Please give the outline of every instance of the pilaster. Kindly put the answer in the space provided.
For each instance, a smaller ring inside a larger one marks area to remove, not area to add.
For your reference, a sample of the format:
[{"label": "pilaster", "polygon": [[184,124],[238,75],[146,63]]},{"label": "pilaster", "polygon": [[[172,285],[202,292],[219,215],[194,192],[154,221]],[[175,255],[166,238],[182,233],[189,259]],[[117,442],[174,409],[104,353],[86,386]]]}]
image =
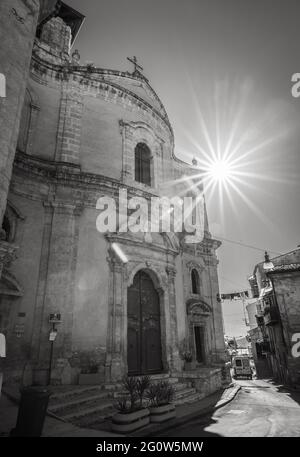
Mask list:
[{"label": "pilaster", "polygon": [[166,266],[166,272],[168,276],[169,305],[170,327],[170,369],[175,371],[179,371],[181,367],[181,362],[179,354],[178,328],[177,323],[176,297],[175,294],[175,283],[176,271],[175,267],[171,266]]},{"label": "pilaster", "polygon": [[[58,326],[58,333],[54,344],[53,367],[58,359],[62,366],[62,361],[66,361],[72,356],[72,334],[74,299],[74,289],[78,242],[78,217],[81,213],[81,207],[71,203],[57,202],[45,202],[45,220],[38,286],[35,309],[35,321],[32,339],[32,360],[36,363],[35,376],[35,382],[42,383],[46,380],[50,349],[49,340],[49,333],[50,329],[49,318],[50,313],[61,313],[62,322]],[[54,379],[59,383],[61,379]]]},{"label": "pilaster", "polygon": [[81,125],[83,109],[83,96],[79,84],[78,84],[71,80],[62,82],[62,93],[60,105],[59,122],[57,138],[56,161],[71,163],[79,165],[80,161],[81,129]]},{"label": "pilaster", "polygon": [[126,362],[125,345],[125,333],[124,328],[125,322],[124,318],[125,314],[124,307],[124,293],[127,293],[124,289],[124,265],[120,260],[116,258],[112,250],[109,250],[109,255],[107,259],[110,268],[109,307],[109,314],[107,338],[107,352],[105,370],[105,377],[107,383],[119,381],[125,373]]}]

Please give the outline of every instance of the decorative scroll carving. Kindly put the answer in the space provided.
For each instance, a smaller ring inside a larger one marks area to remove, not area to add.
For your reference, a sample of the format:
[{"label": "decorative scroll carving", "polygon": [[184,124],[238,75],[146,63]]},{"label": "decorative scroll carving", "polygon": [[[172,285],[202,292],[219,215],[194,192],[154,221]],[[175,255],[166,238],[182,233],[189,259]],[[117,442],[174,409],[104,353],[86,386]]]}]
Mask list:
[{"label": "decorative scroll carving", "polygon": [[189,261],[186,265],[189,271],[191,272],[192,269],[196,269],[200,275],[202,272],[205,268],[203,265],[201,265],[198,263],[194,261]]},{"label": "decorative scroll carving", "polygon": [[208,316],[210,315],[212,311],[210,306],[206,303],[205,302],[194,299],[189,299],[186,304],[187,308],[187,314],[192,317],[199,316]]}]

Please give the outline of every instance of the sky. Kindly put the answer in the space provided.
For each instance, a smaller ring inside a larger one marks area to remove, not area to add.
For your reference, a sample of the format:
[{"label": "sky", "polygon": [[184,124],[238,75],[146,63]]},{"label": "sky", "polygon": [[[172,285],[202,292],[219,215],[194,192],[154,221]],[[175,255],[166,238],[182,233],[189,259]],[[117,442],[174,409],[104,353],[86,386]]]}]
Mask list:
[{"label": "sky", "polygon": [[246,336],[250,328],[246,324],[245,320],[249,320],[246,308],[247,300],[243,303],[243,301],[238,299],[232,300],[222,300],[222,307],[223,319],[224,335],[232,337]]},{"label": "sky", "polygon": [[200,169],[214,157],[222,160],[226,156],[233,167],[232,179],[214,187],[208,184],[206,197],[210,227],[213,236],[224,240],[218,251],[220,292],[227,293],[250,288],[247,279],[256,264],[263,260],[264,250],[268,250],[272,256],[294,250],[300,242],[300,182],[300,98],[294,98],[291,93],[291,76],[300,71],[300,52],[299,31],[300,1],[293,0],[182,0],[65,0],[68,4],[87,16],[74,45],[80,51],[82,64],[90,60],[98,67],[118,70],[133,71],[126,57],[137,56],[151,85],[160,97],[166,109],[175,134],[175,155],[189,162],[195,157]]}]

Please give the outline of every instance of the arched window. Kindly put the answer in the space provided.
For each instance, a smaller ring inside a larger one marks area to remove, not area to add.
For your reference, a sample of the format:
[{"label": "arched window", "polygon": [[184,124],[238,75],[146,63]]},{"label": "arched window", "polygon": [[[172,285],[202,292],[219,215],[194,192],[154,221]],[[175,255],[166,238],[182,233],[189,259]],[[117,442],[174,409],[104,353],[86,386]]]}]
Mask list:
[{"label": "arched window", "polygon": [[200,294],[200,280],[199,275],[197,271],[198,270],[192,269],[191,273],[192,289],[192,293],[195,294]]},{"label": "arched window", "polygon": [[135,181],[145,184],[149,186],[151,185],[151,151],[145,143],[138,143],[135,149]]}]

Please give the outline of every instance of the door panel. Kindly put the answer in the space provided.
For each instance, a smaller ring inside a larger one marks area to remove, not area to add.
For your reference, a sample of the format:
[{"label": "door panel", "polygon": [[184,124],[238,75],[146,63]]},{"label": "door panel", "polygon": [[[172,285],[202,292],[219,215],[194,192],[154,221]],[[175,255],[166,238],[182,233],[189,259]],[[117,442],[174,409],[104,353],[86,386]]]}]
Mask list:
[{"label": "door panel", "polygon": [[128,328],[128,373],[134,375],[139,373],[140,358],[139,349],[140,345],[139,344],[139,334],[137,330],[133,327],[129,325]]},{"label": "door panel", "polygon": [[145,272],[139,272],[135,277],[132,285],[128,290],[128,371],[130,375],[147,374],[158,372],[162,370],[161,343],[160,318],[160,312],[159,297],[151,279]]},{"label": "door panel", "polygon": [[160,356],[161,352],[160,341],[160,333],[157,328],[148,328],[144,334],[145,346],[144,350],[145,352],[145,373],[153,373],[158,372],[162,370],[161,358]]},{"label": "door panel", "polygon": [[128,311],[127,350],[128,368],[129,374],[135,375],[139,373],[140,367],[140,358],[141,360],[140,347],[140,294],[138,286],[139,285],[134,283],[132,288],[128,289]]},{"label": "door panel", "polygon": [[204,335],[203,328],[199,326],[195,326],[194,329],[195,339],[196,359],[198,363],[203,363],[204,361]]}]

